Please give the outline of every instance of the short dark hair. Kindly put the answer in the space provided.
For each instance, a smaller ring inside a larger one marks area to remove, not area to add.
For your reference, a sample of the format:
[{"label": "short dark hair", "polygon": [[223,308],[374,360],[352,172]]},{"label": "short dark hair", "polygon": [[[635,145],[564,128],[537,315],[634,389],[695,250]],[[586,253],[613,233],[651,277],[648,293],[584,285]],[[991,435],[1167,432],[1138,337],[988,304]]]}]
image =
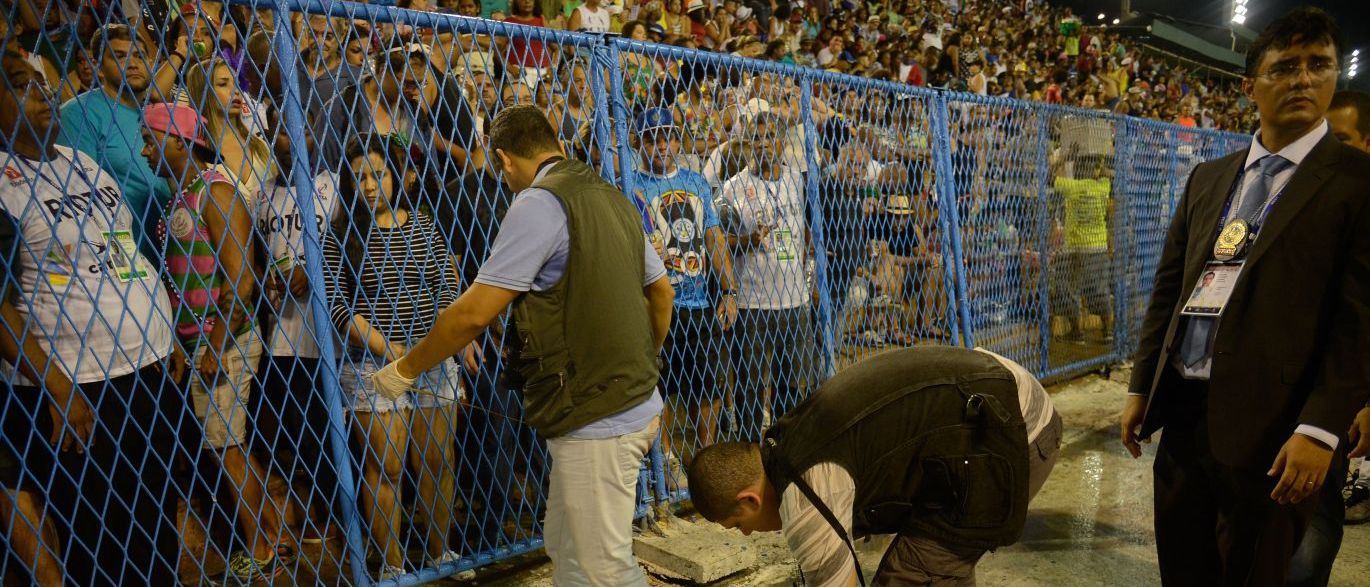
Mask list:
[{"label": "short dark hair", "polygon": [[106,25],[97,30],[91,39],[88,47],[90,59],[97,70],[102,62],[110,42],[116,40],[129,41],[130,43],[141,42],[141,37],[136,42],[128,25],[115,23]]},{"label": "short dark hair", "polygon": [[492,154],[497,148],[515,156],[530,158],[541,153],[558,151],[560,147],[557,133],[541,110],[532,104],[509,106],[501,110],[490,124],[489,135],[489,147]]},{"label": "short dark hair", "polygon": [[737,507],[736,495],[765,476],[760,461],[759,446],[753,443],[723,442],[704,448],[695,455],[688,472],[688,483],[692,503],[700,515],[713,522],[719,522],[733,514]]},{"label": "short dark hair", "polygon": [[1357,130],[1363,136],[1370,136],[1370,95],[1364,92],[1351,90],[1346,90],[1335,93],[1328,110],[1335,110],[1345,108],[1353,108],[1357,114]]},{"label": "short dark hair", "polygon": [[1334,46],[1336,56],[1339,61],[1345,50],[1345,43],[1340,30],[1335,21],[1329,14],[1318,8],[1303,6],[1292,11],[1277,19],[1264,29],[1248,49],[1245,62],[1246,77],[1256,76],[1264,55],[1271,50],[1282,50],[1297,44],[1330,43]]}]

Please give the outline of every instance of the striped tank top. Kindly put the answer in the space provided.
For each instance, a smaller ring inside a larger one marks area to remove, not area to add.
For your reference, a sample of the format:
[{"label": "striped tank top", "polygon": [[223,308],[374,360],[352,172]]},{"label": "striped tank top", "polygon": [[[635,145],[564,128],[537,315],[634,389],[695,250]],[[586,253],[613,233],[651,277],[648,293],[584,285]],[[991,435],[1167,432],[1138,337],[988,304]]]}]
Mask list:
[{"label": "striped tank top", "polygon": [[159,231],[166,246],[165,264],[177,338],[188,348],[193,349],[206,340],[218,320],[220,299],[223,293],[223,276],[218,269],[217,257],[208,228],[201,215],[202,206],[210,196],[210,187],[214,182],[234,183],[219,171],[205,170],[195,182],[172,201]]}]

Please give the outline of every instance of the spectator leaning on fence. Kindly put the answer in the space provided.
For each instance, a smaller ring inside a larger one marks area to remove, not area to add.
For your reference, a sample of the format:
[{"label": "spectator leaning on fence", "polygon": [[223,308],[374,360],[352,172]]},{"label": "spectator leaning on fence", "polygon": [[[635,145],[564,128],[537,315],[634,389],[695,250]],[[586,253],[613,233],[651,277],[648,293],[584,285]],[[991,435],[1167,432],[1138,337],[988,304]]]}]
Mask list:
[{"label": "spectator leaning on fence", "polygon": [[[8,47],[0,58],[7,90],[0,93],[0,161],[5,175],[0,180],[0,249],[6,257],[5,295],[4,326],[12,337],[20,333],[39,348],[26,345],[24,353],[39,364],[45,354],[50,370],[46,389],[33,381],[35,363],[5,375],[10,383],[3,425],[3,485],[8,489],[46,489],[51,513],[61,524],[59,542],[70,546],[60,555],[68,585],[112,585],[120,577],[136,577],[151,584],[174,584],[176,543],[167,467],[175,446],[174,428],[182,409],[175,390],[184,366],[183,356],[173,352],[171,332],[164,318],[172,313],[155,267],[137,250],[133,216],[118,183],[88,155],[52,143],[58,135],[54,96],[24,57]],[[60,377],[77,385],[64,398]],[[14,525],[41,524],[38,517],[12,521]],[[25,514],[34,514],[38,504],[28,504]],[[29,447],[21,454],[9,453],[10,448]]]},{"label": "spectator leaning on fence", "polygon": [[[378,367],[405,354],[412,344],[428,334],[440,310],[454,301],[461,286],[453,258],[430,217],[406,202],[405,175],[410,164],[407,150],[391,139],[380,135],[361,135],[348,142],[340,178],[341,214],[322,244],[334,326],[344,335],[349,349],[339,377],[354,420],[353,432],[364,452],[362,497],[372,538],[384,561],[378,576],[383,580],[405,574],[401,534],[400,490],[407,454],[417,474],[419,496],[416,501],[428,528],[426,550],[435,565],[458,562],[460,556],[448,548],[448,536],[452,526],[455,478],[451,456],[457,416],[454,405],[462,394],[458,366],[449,358],[422,373],[411,391],[388,393],[371,379]],[[470,369],[475,370],[476,347],[470,344],[464,354]]]},{"label": "spectator leaning on fence", "polygon": [[658,374],[656,357],[668,333],[673,294],[663,266],[642,231],[641,217],[627,198],[583,163],[565,160],[554,130],[535,106],[514,106],[502,110],[491,125],[489,147],[511,190],[520,192],[505,217],[493,249],[474,284],[440,316],[431,334],[372,378],[378,389],[403,391],[414,385],[417,375],[469,344],[511,304],[519,347],[508,369],[522,381],[526,421],[547,438],[552,464],[545,528],[546,546],[556,583],[614,586],[647,585],[632,555],[632,527],[639,462],[657,434],[662,401],[656,389]]},{"label": "spectator leaning on fence", "polygon": [[[672,484],[685,481],[680,462],[687,455],[673,452],[675,436],[697,439],[699,445],[712,444],[722,405],[723,375],[720,371],[719,349],[723,346],[721,334],[731,329],[737,315],[732,259],[713,204],[712,188],[699,173],[679,168],[677,162],[680,144],[679,133],[669,109],[653,108],[638,116],[634,126],[641,164],[633,178],[635,200],[644,207],[647,235],[662,259],[675,292],[673,318],[664,351],[662,386],[670,401],[663,412],[663,448],[671,468]],[[717,297],[711,292],[710,275],[720,284]],[[681,407],[687,416],[684,422],[676,422]]]},{"label": "spectator leaning on fence", "polygon": [[144,108],[144,156],[159,162],[156,171],[171,182],[176,191],[161,230],[166,243],[165,277],[171,282],[174,329],[193,367],[188,391],[203,434],[202,448],[221,466],[232,484],[236,520],[244,534],[249,550],[232,553],[228,570],[239,580],[269,579],[282,573],[294,555],[295,545],[283,529],[281,509],[266,493],[264,467],[246,448],[248,402],[263,345],[256,318],[257,276],[262,268],[254,266],[253,212],[240,185],[215,169],[205,121],[189,106],[161,103]]},{"label": "spectator leaning on fence", "polygon": [[[805,382],[812,378],[810,347],[800,341],[812,340],[813,331],[810,320],[810,288],[806,275],[809,245],[803,175],[785,164],[782,156],[786,129],[776,114],[765,112],[751,119],[751,151],[748,167],[724,183],[720,197],[737,215],[739,223],[729,240],[734,256],[739,313],[738,330],[740,361],[735,365],[738,378],[737,410],[741,437],[759,440],[766,417],[776,418],[805,396]],[[770,388],[770,402],[765,401]]]},{"label": "spectator leaning on fence", "polygon": [[[1370,306],[1370,203],[1364,196],[1370,177],[1370,155],[1338,142],[1330,133],[1324,116],[1335,90],[1343,44],[1336,23],[1322,10],[1302,7],[1273,21],[1249,48],[1244,88],[1257,106],[1261,124],[1248,149],[1196,166],[1177,208],[1160,258],[1152,297],[1141,332],[1132,387],[1121,419],[1122,441],[1134,456],[1141,455],[1138,442],[1164,427],[1155,465],[1157,551],[1163,581],[1176,584],[1221,584],[1257,578],[1257,584],[1275,585],[1312,569],[1290,559],[1305,536],[1322,484],[1346,470],[1343,435],[1370,392],[1365,356],[1370,356]],[[1221,276],[1199,296],[1194,286],[1205,271]]]}]

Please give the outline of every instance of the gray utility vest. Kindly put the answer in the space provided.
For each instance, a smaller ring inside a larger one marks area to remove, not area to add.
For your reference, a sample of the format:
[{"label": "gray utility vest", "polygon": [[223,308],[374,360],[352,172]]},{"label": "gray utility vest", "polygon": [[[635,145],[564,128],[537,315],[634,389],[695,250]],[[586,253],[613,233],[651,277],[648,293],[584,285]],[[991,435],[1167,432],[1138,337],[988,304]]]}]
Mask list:
[{"label": "gray utility vest", "polygon": [[854,538],[877,534],[923,534],[951,544],[990,549],[1017,542],[1023,530],[1028,500],[1028,451],[1027,434],[1013,374],[992,356],[968,349],[934,346],[886,352],[839,373],[769,429],[761,450],[766,474],[780,496],[808,468],[828,461],[842,466],[854,478],[856,493],[852,515]]}]

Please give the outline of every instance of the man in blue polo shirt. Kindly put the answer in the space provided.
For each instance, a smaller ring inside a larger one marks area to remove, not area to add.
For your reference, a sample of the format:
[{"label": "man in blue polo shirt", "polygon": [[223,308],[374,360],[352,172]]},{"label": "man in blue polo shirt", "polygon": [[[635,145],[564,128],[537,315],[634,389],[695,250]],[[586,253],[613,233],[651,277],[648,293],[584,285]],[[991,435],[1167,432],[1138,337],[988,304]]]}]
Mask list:
[{"label": "man in blue polo shirt", "polygon": [[141,98],[153,79],[147,65],[152,61],[141,37],[133,34],[127,25],[112,24],[104,27],[92,38],[89,54],[98,61],[99,88],[89,90],[63,104],[59,110],[60,120],[59,144],[71,147],[90,156],[118,183],[133,214],[133,231],[143,253],[157,259],[155,239],[146,232],[158,224],[171,197],[168,183],[156,175],[143,155]]},{"label": "man in blue polo shirt", "polygon": [[[671,451],[676,437],[688,443],[690,424],[694,426],[699,447],[713,443],[722,396],[720,369],[721,332],[730,329],[737,316],[731,257],[712,202],[712,188],[701,174],[678,167],[680,137],[669,109],[651,107],[638,116],[635,123],[639,164],[632,181],[633,194],[643,212],[645,231],[663,261],[675,293],[674,315],[665,348],[661,386],[670,401],[663,413],[663,450],[668,456],[672,482],[682,486],[685,481],[678,456]],[[689,417],[677,428],[674,416],[679,403],[684,403]],[[711,267],[720,289],[716,297],[709,286]]]}]

